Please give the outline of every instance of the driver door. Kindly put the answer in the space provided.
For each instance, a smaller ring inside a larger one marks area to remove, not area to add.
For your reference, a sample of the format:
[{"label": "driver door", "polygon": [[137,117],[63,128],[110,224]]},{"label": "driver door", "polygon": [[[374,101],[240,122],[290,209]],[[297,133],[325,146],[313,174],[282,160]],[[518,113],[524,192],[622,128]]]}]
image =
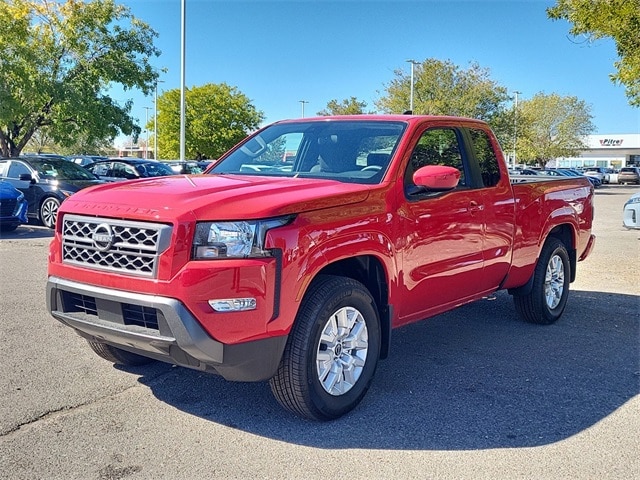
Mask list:
[{"label": "driver door", "polygon": [[[482,244],[484,227],[482,198],[471,186],[470,174],[464,159],[460,132],[452,128],[432,128],[423,132],[412,153],[404,178],[404,197],[399,215],[401,223],[402,281],[401,280],[402,299],[396,306],[401,324],[411,322],[441,311],[477,294],[482,289],[477,277],[482,274],[483,262]],[[458,168],[462,174],[459,183],[454,190],[447,192],[423,192],[413,182],[413,174],[417,169],[427,165],[444,165]]]}]

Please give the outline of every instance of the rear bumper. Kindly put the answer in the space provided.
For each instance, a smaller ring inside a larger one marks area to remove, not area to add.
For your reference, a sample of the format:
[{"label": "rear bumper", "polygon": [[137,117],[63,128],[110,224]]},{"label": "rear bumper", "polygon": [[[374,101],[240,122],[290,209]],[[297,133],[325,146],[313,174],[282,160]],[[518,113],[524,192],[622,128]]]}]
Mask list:
[{"label": "rear bumper", "polygon": [[218,373],[227,380],[242,381],[260,381],[272,378],[278,366],[287,340],[287,335],[236,344],[225,344],[211,338],[185,306],[178,300],[166,297],[133,293],[87,285],[50,276],[47,285],[47,305],[52,316],[64,324],[76,330],[80,335],[89,340],[108,344],[141,355],[185,367]]}]

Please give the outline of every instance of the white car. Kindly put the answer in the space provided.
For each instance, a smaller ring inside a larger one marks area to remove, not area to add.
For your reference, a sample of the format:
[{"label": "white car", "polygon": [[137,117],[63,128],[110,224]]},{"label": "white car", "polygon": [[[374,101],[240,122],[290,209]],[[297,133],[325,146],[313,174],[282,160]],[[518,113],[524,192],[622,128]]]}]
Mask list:
[{"label": "white car", "polygon": [[625,204],[623,208],[623,225],[627,228],[640,229],[640,193],[636,193],[629,198]]},{"label": "white car", "polygon": [[600,180],[601,183],[606,184],[610,184],[610,176],[606,169],[602,167],[589,167],[584,169],[584,174],[587,176],[594,177]]}]

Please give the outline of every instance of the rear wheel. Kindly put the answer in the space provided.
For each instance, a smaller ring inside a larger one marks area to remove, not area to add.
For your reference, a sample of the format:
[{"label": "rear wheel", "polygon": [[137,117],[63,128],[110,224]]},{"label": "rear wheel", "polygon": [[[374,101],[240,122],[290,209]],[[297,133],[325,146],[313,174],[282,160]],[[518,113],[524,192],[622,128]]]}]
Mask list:
[{"label": "rear wheel", "polygon": [[373,299],[364,285],[352,279],[330,276],[320,276],[311,286],[302,304],[289,338],[277,373],[269,382],[275,397],[284,408],[302,417],[317,420],[329,420],[337,418],[355,408],[367,392],[375,372],[380,351],[380,328],[377,310]]},{"label": "rear wheel", "polygon": [[570,277],[571,277],[569,256],[565,246],[561,241],[555,238],[549,238],[543,248],[534,272],[534,277],[532,289],[527,295],[513,296],[516,309],[522,318],[527,322],[539,324],[551,324],[558,320],[563,312],[568,298]]},{"label": "rear wheel", "polygon": [[41,204],[39,216],[41,221],[44,226],[50,228],[54,228],[57,217],[58,210],[60,205],[60,201],[54,197],[47,197]]},{"label": "rear wheel", "polygon": [[147,364],[153,362],[154,360],[140,355],[129,352],[107,344],[89,341],[88,340],[89,345],[96,354],[109,361],[116,364],[128,366],[138,366]]}]

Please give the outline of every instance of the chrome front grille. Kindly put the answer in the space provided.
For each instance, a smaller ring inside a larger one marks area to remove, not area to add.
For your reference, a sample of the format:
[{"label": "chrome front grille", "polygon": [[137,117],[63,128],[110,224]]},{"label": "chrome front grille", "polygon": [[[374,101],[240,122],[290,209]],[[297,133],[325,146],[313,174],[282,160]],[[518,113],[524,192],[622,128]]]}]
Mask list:
[{"label": "chrome front grille", "polygon": [[63,237],[62,254],[64,263],[78,265],[90,268],[153,278],[157,276],[157,268],[159,256],[169,245],[171,234],[171,226],[160,224],[78,216],[65,214],[62,233]]}]

